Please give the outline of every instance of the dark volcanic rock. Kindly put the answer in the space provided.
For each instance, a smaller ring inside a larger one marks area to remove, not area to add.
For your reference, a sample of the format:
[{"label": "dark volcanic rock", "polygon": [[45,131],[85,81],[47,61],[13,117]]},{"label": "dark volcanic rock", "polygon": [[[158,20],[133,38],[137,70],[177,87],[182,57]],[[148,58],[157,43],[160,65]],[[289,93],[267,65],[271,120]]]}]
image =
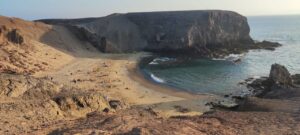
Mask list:
[{"label": "dark volcanic rock", "polygon": [[11,31],[7,33],[7,39],[11,42],[18,44],[22,44],[24,42],[24,38],[23,37],[17,29],[15,29],[11,30]]},{"label": "dark volcanic rock", "polygon": [[249,35],[250,29],[246,17],[240,15],[234,12],[226,11],[209,10],[207,11],[185,11],[163,12],[135,13],[119,14],[115,14],[100,18],[75,19],[73,20],[39,20],[46,23],[73,26],[72,30],[77,27],[79,32],[76,32],[79,37],[83,37],[104,52],[128,52],[141,51],[164,52],[179,52],[185,55],[195,54],[198,55],[211,55],[215,50],[226,49],[231,49],[239,53],[239,49],[232,49],[233,48],[251,48],[251,46],[254,42]]},{"label": "dark volcanic rock", "polygon": [[292,82],[299,82],[298,77],[300,76],[296,75],[291,76],[289,72],[284,66],[277,64],[273,64],[271,68],[270,74],[269,77],[264,77],[257,79],[253,80],[252,82],[247,85],[250,90],[254,96],[262,97],[267,98],[285,98],[290,97],[299,96],[300,92],[295,86],[297,86]]},{"label": "dark volcanic rock", "polygon": [[280,46],[282,45],[276,42],[264,41],[261,42],[259,42],[255,43],[256,48],[258,49],[262,49],[271,50],[271,51],[275,50],[275,48]]},{"label": "dark volcanic rock", "polygon": [[109,104],[111,108],[115,109],[115,110],[124,108],[124,105],[121,101],[117,100],[113,100],[109,101]]},{"label": "dark volcanic rock", "polygon": [[300,74],[294,74],[296,75],[292,75],[293,84],[300,85]]},{"label": "dark volcanic rock", "polygon": [[286,67],[283,66],[278,64],[273,64],[271,68],[270,75],[269,74],[269,79],[275,83],[276,84],[278,84],[282,86],[291,86],[292,84],[292,80],[291,76],[289,72],[286,68]]}]

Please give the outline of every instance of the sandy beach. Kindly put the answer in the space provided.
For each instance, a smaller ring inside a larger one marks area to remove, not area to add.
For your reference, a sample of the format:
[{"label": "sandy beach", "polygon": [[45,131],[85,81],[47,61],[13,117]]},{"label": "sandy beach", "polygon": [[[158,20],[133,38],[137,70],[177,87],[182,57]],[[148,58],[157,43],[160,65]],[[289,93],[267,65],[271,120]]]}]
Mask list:
[{"label": "sandy beach", "polygon": [[[203,95],[184,92],[165,86],[157,84],[146,79],[141,72],[138,66],[138,62],[147,55],[144,53],[137,54],[101,54],[97,57],[89,58],[75,58],[72,62],[65,65],[61,70],[57,70],[35,74],[38,77],[52,77],[54,81],[61,83],[70,87],[79,88],[85,90],[93,90],[101,92],[109,98],[121,100],[130,106],[137,106],[150,107],[163,116],[166,117],[181,115],[189,116],[192,115],[200,115],[210,110],[205,104],[210,101],[215,100],[220,97],[216,96],[203,94]],[[175,106],[183,106],[191,111],[182,113],[176,111]],[[82,79],[76,83],[72,83],[72,81],[78,78]],[[105,86],[98,84],[105,81]],[[104,75],[106,77],[100,77]]]}]

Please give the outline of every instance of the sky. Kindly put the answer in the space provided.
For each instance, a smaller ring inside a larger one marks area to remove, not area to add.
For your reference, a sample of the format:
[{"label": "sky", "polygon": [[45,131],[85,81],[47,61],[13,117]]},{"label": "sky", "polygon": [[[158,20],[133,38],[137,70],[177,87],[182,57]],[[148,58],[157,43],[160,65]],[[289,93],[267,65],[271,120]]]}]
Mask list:
[{"label": "sky", "polygon": [[99,17],[108,15],[114,13],[140,12],[153,11],[163,11],[186,10],[198,10],[213,9],[228,10],[235,11],[243,15],[248,16],[271,15],[279,15],[300,14],[300,0],[0,0],[0,15],[13,17],[17,17],[29,20],[41,19],[50,18],[71,18],[94,17]]}]

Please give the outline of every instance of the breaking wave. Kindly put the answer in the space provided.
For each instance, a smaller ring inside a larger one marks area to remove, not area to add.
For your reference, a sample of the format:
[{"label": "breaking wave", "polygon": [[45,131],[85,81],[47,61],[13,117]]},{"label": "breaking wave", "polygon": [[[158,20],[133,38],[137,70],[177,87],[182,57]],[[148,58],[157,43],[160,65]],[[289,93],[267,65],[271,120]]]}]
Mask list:
[{"label": "breaking wave", "polygon": [[166,62],[172,61],[176,61],[176,59],[175,58],[161,57],[160,58],[156,58],[149,63],[149,65],[156,65]]},{"label": "breaking wave", "polygon": [[163,83],[166,82],[162,79],[158,77],[153,74],[150,75],[150,76],[152,80],[153,80],[158,83]]}]

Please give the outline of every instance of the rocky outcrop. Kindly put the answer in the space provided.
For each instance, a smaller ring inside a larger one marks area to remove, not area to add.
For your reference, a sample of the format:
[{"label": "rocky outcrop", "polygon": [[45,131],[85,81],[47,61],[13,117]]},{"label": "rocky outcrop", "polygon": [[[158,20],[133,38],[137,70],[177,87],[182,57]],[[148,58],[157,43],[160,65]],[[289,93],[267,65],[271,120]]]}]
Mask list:
[{"label": "rocky outcrop", "polygon": [[51,77],[49,78],[37,78],[30,76],[7,74],[1,73],[0,76],[0,98],[4,99],[7,98],[7,99],[12,98],[22,100],[25,102],[32,101],[45,102],[54,101],[60,109],[62,111],[71,114],[69,115],[82,116],[90,112],[97,111],[103,112],[102,111],[108,112],[109,111],[113,111],[126,108],[126,104],[118,100],[112,99],[108,99],[100,93],[94,92],[89,92],[78,89],[72,88],[67,87],[51,81]]},{"label": "rocky outcrop", "polygon": [[300,95],[300,91],[297,88],[298,82],[299,80],[298,75],[295,75],[291,76],[288,70],[284,66],[277,64],[273,64],[271,68],[271,69],[269,77],[263,77],[256,79],[247,79],[247,86],[251,92],[254,96],[269,98],[285,98],[289,97],[298,96]]},{"label": "rocky outcrop", "polygon": [[25,99],[44,99],[49,98],[53,96],[61,91],[61,86],[45,78],[39,79],[33,77],[21,75],[3,74],[4,73],[0,74],[0,97],[22,98]]},{"label": "rocky outcrop", "polygon": [[12,30],[7,33],[7,37],[8,41],[12,42],[16,44],[20,44],[24,43],[24,37],[21,35],[19,30],[15,29]]},{"label": "rocky outcrop", "polygon": [[109,106],[107,102],[101,94],[91,93],[90,94],[86,93],[82,93],[80,94],[59,96],[52,99],[60,106],[61,110],[70,112],[75,111],[81,110],[88,109],[88,111],[95,110],[99,111],[103,111],[104,109],[109,108]]},{"label": "rocky outcrop", "polygon": [[271,50],[272,51],[276,49],[274,48],[281,46],[281,44],[274,42],[267,41],[263,40],[265,41],[255,43],[256,50],[257,49],[262,49]]},{"label": "rocky outcrop", "polygon": [[241,49],[258,48],[249,35],[250,29],[246,17],[242,16],[235,12],[227,11],[207,10],[209,11],[184,11],[162,12],[135,13],[119,14],[115,14],[100,18],[75,19],[73,20],[38,20],[47,23],[54,24],[65,25],[76,31],[76,35],[82,39],[89,41],[103,52],[129,52],[140,51],[163,52],[180,52],[184,55],[196,54],[197,55],[211,55],[215,52],[227,52],[229,53]]},{"label": "rocky outcrop", "polygon": [[291,75],[288,70],[283,66],[278,64],[274,64],[271,67],[271,69],[270,73],[269,78],[273,83],[283,86],[291,86],[292,84],[292,80]]},{"label": "rocky outcrop", "polygon": [[0,28],[0,43],[3,44],[6,40],[15,44],[23,44],[25,41],[25,39],[23,35],[22,35],[20,30],[15,28],[11,29],[6,27],[5,25],[1,25]]}]

